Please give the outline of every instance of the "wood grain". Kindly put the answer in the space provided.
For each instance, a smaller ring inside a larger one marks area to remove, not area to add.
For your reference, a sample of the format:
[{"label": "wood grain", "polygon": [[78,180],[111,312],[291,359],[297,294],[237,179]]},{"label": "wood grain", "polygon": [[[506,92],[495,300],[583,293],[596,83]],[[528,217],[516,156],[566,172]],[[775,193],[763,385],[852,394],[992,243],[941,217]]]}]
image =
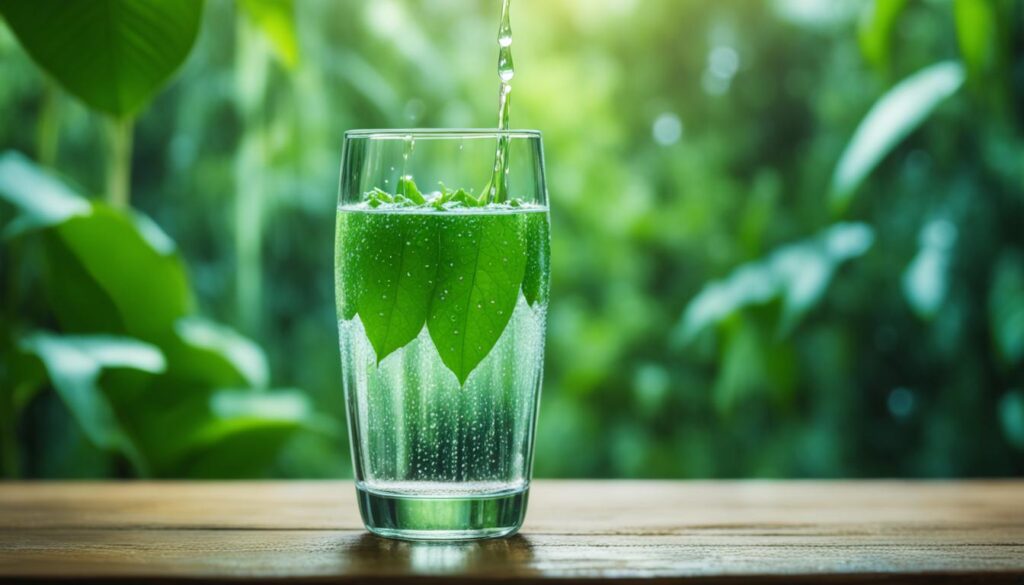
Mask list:
[{"label": "wood grain", "polygon": [[754,580],[767,582],[822,581],[858,583],[935,582],[1024,583],[1024,481],[928,482],[661,482],[537,481],[532,490],[528,518],[521,535],[505,540],[455,544],[409,544],[369,536],[361,527],[351,482],[109,483],[0,483],[0,581],[61,580],[185,582],[256,580],[263,582],[376,582],[393,578],[440,583],[464,580],[523,582],[557,579],[569,582],[663,580],[724,583]]}]

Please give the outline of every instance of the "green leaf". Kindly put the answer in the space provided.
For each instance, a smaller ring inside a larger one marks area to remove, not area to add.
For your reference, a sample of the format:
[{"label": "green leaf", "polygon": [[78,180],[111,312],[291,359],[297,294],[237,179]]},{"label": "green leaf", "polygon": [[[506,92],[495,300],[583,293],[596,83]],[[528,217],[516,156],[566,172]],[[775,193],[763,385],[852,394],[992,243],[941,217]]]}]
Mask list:
[{"label": "green leaf", "polygon": [[102,332],[120,334],[125,332],[121,315],[112,299],[54,231],[49,231],[42,236],[45,262],[43,262],[44,290],[49,309],[53,312],[63,331],[67,333],[97,333]]},{"label": "green leaf", "polygon": [[187,445],[179,464],[179,473],[193,477],[218,478],[236,478],[266,475],[280,451],[297,432],[306,431],[333,433],[334,428],[331,422],[315,414],[306,396],[297,390],[279,390],[271,392],[255,392],[232,390],[221,390],[212,395],[209,401],[210,417],[201,425],[191,430],[185,438]]},{"label": "green leaf", "polygon": [[[269,368],[266,356],[263,351],[257,344],[230,328],[213,322],[202,317],[190,316],[178,320],[175,325],[175,329],[182,341],[193,349],[196,354],[201,354],[213,363],[205,367],[212,368],[228,369],[229,373],[224,377],[219,376],[209,381],[216,385],[230,384],[231,376],[236,376],[239,383],[255,387],[265,387],[269,381]],[[198,355],[193,355],[191,359],[198,359]]]},{"label": "green leaf", "polygon": [[[91,215],[73,217],[55,228],[56,235],[84,272],[101,288],[115,308],[126,333],[149,341],[171,335],[176,321],[191,310],[192,301],[183,264],[176,254],[164,252],[154,247],[138,228],[134,221],[120,212],[97,203]],[[54,291],[54,303],[74,302],[73,297],[80,291],[69,289]]]},{"label": "green leaf", "polygon": [[404,196],[413,203],[421,205],[425,203],[424,197],[417,187],[411,176],[406,175],[399,179],[397,193]]},{"label": "green leaf", "polygon": [[97,0],[79,1],[57,0],[0,0],[0,12],[32,59],[68,91],[95,109],[119,117],[133,115],[154,95],[184,61],[196,39],[203,8],[202,0]]},{"label": "green leaf", "polygon": [[676,344],[687,344],[708,327],[724,321],[741,309],[749,306],[766,304],[778,299],[782,299],[782,313],[779,325],[780,333],[787,333],[797,325],[803,316],[819,303],[839,266],[847,260],[864,254],[873,243],[874,233],[868,225],[859,223],[838,223],[812,238],[780,247],[766,259],[739,266],[725,279],[708,284],[689,303],[675,333]]},{"label": "green leaf", "polygon": [[87,336],[62,336],[40,332],[25,337],[20,344],[22,349],[38,356],[43,363],[53,387],[90,440],[99,448],[125,454],[138,468],[145,469],[145,463],[133,442],[124,431],[107,397],[97,383],[103,369],[124,368],[156,374],[164,371],[166,364],[163,355],[157,347],[129,338],[99,335]]},{"label": "green leaf", "polygon": [[[333,424],[314,411],[307,397],[297,390],[254,391],[249,389],[215,389],[190,383],[177,377],[174,371],[155,380],[138,396],[113,396],[118,412],[131,413],[122,422],[150,463],[152,475],[158,477],[237,477],[257,475],[267,469],[286,440],[297,431],[334,432]],[[265,439],[268,434],[278,438],[268,443]],[[203,467],[197,463],[201,460],[211,462]]]},{"label": "green leaf", "polygon": [[946,99],[955,93],[963,85],[964,73],[962,65],[954,61],[945,61],[925,68],[899,83],[877,101],[860,124],[841,156],[833,175],[831,185],[831,201],[834,209],[841,212],[847,207],[856,189],[886,155],[915,129]]},{"label": "green leaf", "polygon": [[1005,9],[1005,3],[995,0],[956,0],[954,4],[954,13],[957,37],[961,56],[969,74],[973,77],[984,76],[999,71],[1003,52],[1004,32],[1000,22],[1002,18],[1012,19],[1011,11]]},{"label": "green leaf", "polygon": [[371,244],[366,235],[367,222],[361,218],[361,214],[338,211],[336,226],[335,255],[335,288],[338,317],[344,320],[352,319],[357,313],[357,300],[362,281],[361,265],[365,263],[364,255]]},{"label": "green leaf", "polygon": [[366,244],[358,252],[358,268],[349,274],[348,278],[358,278],[360,283],[356,301],[360,318],[376,354],[378,363],[391,353],[415,339],[425,325],[434,291],[434,284],[438,269],[438,217],[422,214],[355,214],[350,220],[366,224],[359,230]]},{"label": "green leaf", "polygon": [[461,188],[452,195],[451,200],[462,204],[467,207],[482,207],[487,204],[485,197],[478,198],[471,195]]},{"label": "green leaf", "polygon": [[[347,209],[338,211],[336,250],[336,291],[339,318],[348,320],[358,314],[379,362],[417,337],[426,324],[443,361],[462,383],[493,347],[510,319],[521,289],[531,304],[547,299],[549,242],[546,212],[459,213],[454,209],[483,206],[463,190],[453,191],[441,185],[442,191],[424,197],[409,176],[400,178],[391,213]],[[373,210],[387,204],[388,194],[376,189],[366,193],[366,207]],[[507,208],[522,208],[521,201],[510,202]]]},{"label": "green leaf", "polygon": [[240,0],[238,4],[247,17],[253,22],[270,42],[276,56],[286,67],[293,68],[297,66],[299,61],[299,47],[296,33],[294,0]]},{"label": "green leaf", "polygon": [[427,322],[429,331],[442,360],[463,384],[473,370],[491,350],[504,330],[514,310],[525,272],[527,245],[526,214],[448,214],[437,216],[442,223],[439,232],[440,266],[430,314]]},{"label": "green leaf", "polygon": [[902,286],[904,295],[911,307],[921,319],[930,319],[937,314],[947,295],[949,288],[949,268],[952,261],[953,250],[957,237],[957,228],[946,219],[933,219],[926,223],[919,236],[919,251],[904,273],[902,279]]},{"label": "green leaf", "polygon": [[547,303],[550,272],[548,265],[550,256],[550,233],[548,217],[546,213],[529,213],[527,219],[527,246],[526,261],[522,289],[525,298],[531,306],[538,302]]},{"label": "green leaf", "polygon": [[858,32],[858,38],[862,53],[867,61],[881,69],[885,69],[889,67],[893,31],[900,15],[907,6],[907,0],[875,0],[866,3],[866,9],[862,16]]},{"label": "green leaf", "polygon": [[92,210],[89,202],[74,192],[61,181],[43,170],[16,151],[9,151],[0,155],[0,199],[6,200],[18,210],[20,216],[5,229],[5,235],[9,236],[29,230],[59,224],[74,216],[87,214]]}]

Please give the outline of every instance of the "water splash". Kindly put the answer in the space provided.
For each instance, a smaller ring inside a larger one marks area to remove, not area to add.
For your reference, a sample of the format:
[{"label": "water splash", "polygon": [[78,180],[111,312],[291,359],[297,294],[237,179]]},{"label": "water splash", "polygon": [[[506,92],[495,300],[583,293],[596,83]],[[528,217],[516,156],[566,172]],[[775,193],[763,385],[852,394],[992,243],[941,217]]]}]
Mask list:
[{"label": "water splash", "polygon": [[[511,83],[515,73],[511,48],[512,42],[512,35],[509,16],[510,0],[502,0],[502,8],[498,34],[499,53],[498,58],[498,75],[500,82],[498,112],[499,110],[498,129],[507,133],[510,127],[509,118],[510,95],[512,90]],[[508,197],[508,177],[509,171],[508,162],[509,138],[506,134],[499,135],[492,177],[490,182],[488,198],[489,202],[504,202]]]}]

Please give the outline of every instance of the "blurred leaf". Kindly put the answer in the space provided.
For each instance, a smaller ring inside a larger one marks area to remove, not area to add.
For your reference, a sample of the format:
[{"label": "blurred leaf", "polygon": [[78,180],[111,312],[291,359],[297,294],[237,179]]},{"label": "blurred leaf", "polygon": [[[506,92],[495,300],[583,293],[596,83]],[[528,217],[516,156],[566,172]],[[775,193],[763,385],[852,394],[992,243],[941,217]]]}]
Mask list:
[{"label": "blurred leaf", "polygon": [[117,117],[134,114],[154,95],[186,58],[197,35],[203,7],[202,0],[100,0],[78,1],[56,0],[0,0],[0,12],[33,60],[71,93],[93,108]]},{"label": "blurred leaf", "polygon": [[783,303],[783,314],[779,326],[782,333],[790,331],[805,314],[819,303],[835,271],[842,262],[864,254],[873,243],[874,235],[870,227],[859,223],[838,223],[811,239],[780,247],[766,259],[742,265],[725,279],[708,284],[688,305],[674,335],[678,343],[690,343],[706,327],[717,324],[746,306],[764,304],[781,297]]},{"label": "blurred leaf", "polygon": [[175,252],[174,243],[158,226],[142,214],[132,212],[130,216],[99,203],[92,204],[65,184],[19,154],[8,153],[0,157],[0,196],[15,205],[26,220],[19,222],[22,227],[51,227],[44,235],[46,239],[48,290],[52,308],[64,327],[76,331],[122,331],[149,340],[170,334],[176,320],[186,314],[192,303],[183,264]]},{"label": "blurred leaf", "polygon": [[150,247],[163,256],[169,256],[177,251],[177,244],[165,233],[161,227],[145,214],[132,210],[131,217],[138,232]]},{"label": "blurred leaf", "polygon": [[151,373],[162,373],[166,366],[163,355],[157,347],[129,338],[98,335],[88,336],[61,336],[37,331],[21,340],[21,348],[36,355],[42,360],[53,387],[90,440],[98,447],[126,455],[141,472],[145,473],[146,467],[145,461],[133,442],[124,431],[107,397],[97,384],[102,369],[125,368]]},{"label": "blurred leaf", "polygon": [[59,224],[76,215],[84,215],[90,212],[90,204],[67,187],[63,182],[44,171],[17,151],[8,151],[0,155],[0,199],[6,200],[18,210],[19,214],[15,221],[8,225],[4,235],[9,237],[31,229]]},{"label": "blurred leaf", "polygon": [[907,0],[874,0],[866,3],[866,8],[862,15],[858,31],[858,35],[861,51],[867,61],[879,69],[887,69],[890,63],[890,57],[893,31],[900,15],[907,6]]},{"label": "blurred leaf", "polygon": [[793,350],[784,344],[764,338],[756,328],[736,318],[726,325],[719,373],[714,384],[714,404],[719,413],[728,413],[745,398],[770,393],[773,398],[788,397],[791,393],[796,380],[796,362]]},{"label": "blurred leaf", "polygon": [[[262,349],[252,341],[230,328],[199,317],[192,316],[181,319],[175,324],[175,330],[183,341],[194,348],[205,353],[208,358],[219,363],[208,366],[212,368],[230,368],[241,379],[237,382],[257,387],[265,387],[269,380],[269,370],[266,357]],[[216,381],[221,384],[229,383],[217,377]]]},{"label": "blurred leaf", "polygon": [[46,373],[41,361],[33,354],[28,354],[20,347],[15,347],[5,356],[6,362],[6,379],[0,379],[4,384],[0,385],[0,398],[7,392],[11,392],[10,398],[13,414],[17,415],[28,403],[42,387],[46,380]]},{"label": "blurred leaf", "polygon": [[255,24],[270,42],[275,54],[281,62],[289,68],[294,68],[299,62],[299,47],[296,33],[294,0],[239,0],[239,5],[248,18]]},{"label": "blurred leaf", "polygon": [[[154,340],[171,334],[175,323],[191,309],[192,302],[183,264],[177,255],[164,253],[153,247],[133,221],[122,213],[97,203],[91,215],[74,217],[54,229],[73,258],[109,298],[116,310],[127,334],[149,340]],[[79,293],[75,289],[56,291],[55,304]],[[55,265],[54,270],[74,269]]]},{"label": "blurred leaf", "polygon": [[953,61],[945,61],[926,67],[897,84],[878,100],[857,128],[850,142],[842,154],[833,174],[831,186],[831,200],[834,210],[844,211],[857,188],[887,154],[924,121],[939,104],[952,95],[963,85],[964,71],[960,63]]},{"label": "blurred leaf", "polygon": [[294,390],[267,392],[256,392],[225,390],[212,395],[209,405],[214,416],[184,437],[187,442],[187,453],[183,458],[182,468],[190,477],[230,478],[263,476],[267,473],[277,454],[294,434],[301,430],[329,431],[331,427],[329,422],[316,415],[304,394]]},{"label": "blurred leaf", "polygon": [[988,303],[990,326],[1000,356],[1010,365],[1015,365],[1024,360],[1024,256],[1015,251],[1004,253],[994,268],[994,275],[989,294]]},{"label": "blurred leaf", "polygon": [[922,318],[930,318],[936,315],[947,295],[949,284],[948,272],[953,250],[957,237],[957,228],[946,219],[935,219],[928,222],[921,230],[919,252],[903,274],[902,285],[905,297],[917,315]]},{"label": "blurred leaf", "polygon": [[969,74],[974,77],[993,73],[998,67],[1002,54],[1003,32],[1000,23],[1000,17],[1011,17],[1007,14],[1000,15],[1000,7],[1005,4],[997,0],[956,0],[954,4],[955,25],[961,56]]},{"label": "blurred leaf", "polygon": [[1012,390],[1004,395],[999,405],[999,413],[1004,433],[1008,441],[1017,449],[1024,450],[1024,391],[1018,390]]}]

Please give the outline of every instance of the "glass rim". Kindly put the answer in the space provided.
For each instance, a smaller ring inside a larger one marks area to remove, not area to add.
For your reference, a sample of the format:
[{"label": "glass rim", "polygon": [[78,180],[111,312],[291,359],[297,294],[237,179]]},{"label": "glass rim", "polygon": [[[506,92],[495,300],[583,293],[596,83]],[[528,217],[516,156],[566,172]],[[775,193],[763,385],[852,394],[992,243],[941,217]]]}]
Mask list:
[{"label": "glass rim", "polygon": [[515,129],[505,130],[494,128],[393,128],[391,129],[354,129],[345,131],[343,136],[347,139],[352,138],[389,140],[402,139],[407,137],[422,138],[495,138],[500,137],[534,139],[542,138],[542,131],[531,129]]}]

